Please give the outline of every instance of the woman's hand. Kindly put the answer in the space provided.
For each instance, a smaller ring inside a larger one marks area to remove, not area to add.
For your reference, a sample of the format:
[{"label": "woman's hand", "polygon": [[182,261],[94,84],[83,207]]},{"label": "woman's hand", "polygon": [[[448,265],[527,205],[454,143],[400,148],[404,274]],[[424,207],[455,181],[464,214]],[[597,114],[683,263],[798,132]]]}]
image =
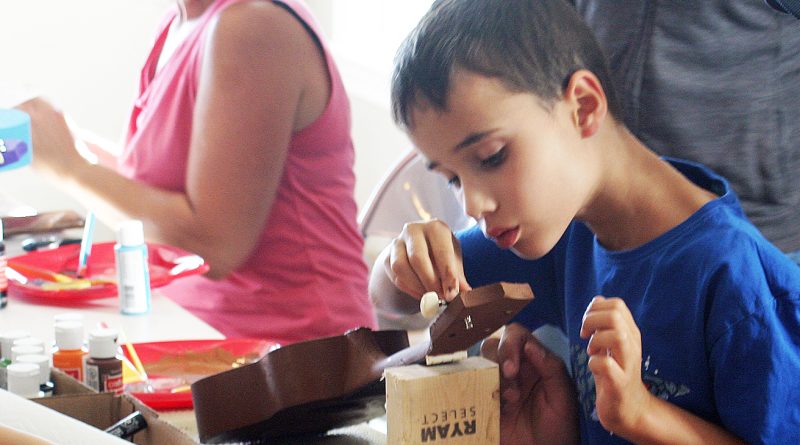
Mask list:
[{"label": "woman's hand", "polygon": [[31,119],[32,144],[34,153],[32,160],[33,168],[61,177],[74,173],[77,167],[86,162],[76,149],[76,142],[63,113],[43,98],[38,97],[22,103],[17,108],[27,113]]},{"label": "woman's hand", "polygon": [[517,323],[506,326],[501,339],[491,338],[485,340],[481,348],[482,355],[498,363],[501,370],[501,404],[500,433],[501,443],[505,445],[528,444],[575,444],[579,442],[577,397],[573,386],[562,361],[540,344],[527,328]]},{"label": "woman's hand", "polygon": [[589,360],[588,365],[594,377],[596,389],[596,411],[601,423],[608,431],[624,436],[629,432],[636,429],[642,414],[647,412],[652,396],[642,382],[641,373],[642,349],[640,332],[629,310],[622,299],[598,297],[594,298],[586,309],[580,334],[582,338],[590,338],[588,349]]},{"label": "woman's hand", "polygon": [[437,219],[426,222],[407,223],[398,237],[393,240],[389,254],[385,258],[385,271],[391,281],[398,289],[419,300],[425,292],[434,291],[447,301],[451,301],[461,291],[472,290],[465,277],[460,246],[447,224]]}]

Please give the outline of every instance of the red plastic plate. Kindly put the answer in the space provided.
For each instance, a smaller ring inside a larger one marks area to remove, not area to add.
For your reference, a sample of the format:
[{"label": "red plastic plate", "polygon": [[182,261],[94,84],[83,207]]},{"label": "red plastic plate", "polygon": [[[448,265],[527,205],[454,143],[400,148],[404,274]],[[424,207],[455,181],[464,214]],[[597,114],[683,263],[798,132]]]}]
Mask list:
[{"label": "red plastic plate", "polygon": [[[55,249],[33,252],[7,259],[9,266],[20,265],[18,271],[30,281],[24,285],[9,279],[9,296],[14,297],[68,301],[113,297],[117,295],[116,283],[112,282],[99,283],[83,289],[44,289],[40,286],[32,283],[36,276],[24,271],[24,265],[38,269],[73,276],[77,268],[80,245],[74,244],[59,247]],[[209,268],[199,257],[176,247],[158,244],[148,243],[148,258],[151,288],[156,288],[167,284],[178,278],[207,272]],[[114,245],[113,241],[93,244],[85,279],[116,281]]]},{"label": "red plastic plate", "polygon": [[[237,358],[239,364],[251,363],[267,354],[277,343],[271,341],[258,339],[226,339],[222,340],[195,340],[134,343],[133,346],[154,388],[153,392],[141,392],[143,385],[139,383],[126,384],[124,390],[155,410],[184,409],[191,409],[193,405],[191,391],[187,389],[172,393],[172,389],[180,389],[200,378],[234,367],[233,363]],[[127,349],[123,346],[124,354],[130,359]],[[231,363],[226,363],[230,357]]]}]

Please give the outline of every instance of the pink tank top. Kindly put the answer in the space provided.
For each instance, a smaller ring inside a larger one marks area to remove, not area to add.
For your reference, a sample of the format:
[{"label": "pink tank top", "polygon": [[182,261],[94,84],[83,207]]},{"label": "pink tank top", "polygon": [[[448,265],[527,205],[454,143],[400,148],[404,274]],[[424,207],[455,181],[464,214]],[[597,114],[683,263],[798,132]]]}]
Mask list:
[{"label": "pink tank top", "polygon": [[[322,115],[309,126],[292,136],[283,176],[267,221],[253,254],[244,264],[225,279],[217,281],[199,277],[181,279],[164,288],[162,292],[229,337],[252,337],[272,339],[285,344],[323,336],[338,335],[357,326],[376,326],[367,293],[367,268],[362,256],[363,242],[356,224],[356,205],[354,201],[354,152],[350,135],[350,112],[348,100],[335,64],[309,11],[299,1],[287,0],[275,2],[288,8],[315,34],[323,49],[332,83],[331,97]],[[175,11],[167,16],[141,73],[140,92],[132,111],[124,150],[120,159],[119,170],[125,176],[169,190],[184,191],[194,106],[209,22],[225,7],[240,0],[218,0],[199,18],[196,27],[157,74],[155,68]]]}]

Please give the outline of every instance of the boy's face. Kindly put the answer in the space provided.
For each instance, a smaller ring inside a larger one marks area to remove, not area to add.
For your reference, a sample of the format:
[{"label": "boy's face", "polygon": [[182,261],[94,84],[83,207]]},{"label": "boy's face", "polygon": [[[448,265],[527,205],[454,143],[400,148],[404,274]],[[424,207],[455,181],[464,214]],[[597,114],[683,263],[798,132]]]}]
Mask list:
[{"label": "boy's face", "polygon": [[588,200],[596,168],[575,124],[570,104],[561,99],[548,111],[534,94],[511,92],[498,80],[462,70],[453,75],[447,110],[439,111],[423,103],[413,109],[413,126],[409,134],[415,145],[428,160],[432,168],[446,176],[461,194],[466,213],[480,221],[486,235],[492,238],[501,248],[511,248],[523,257],[538,258],[549,252]]}]

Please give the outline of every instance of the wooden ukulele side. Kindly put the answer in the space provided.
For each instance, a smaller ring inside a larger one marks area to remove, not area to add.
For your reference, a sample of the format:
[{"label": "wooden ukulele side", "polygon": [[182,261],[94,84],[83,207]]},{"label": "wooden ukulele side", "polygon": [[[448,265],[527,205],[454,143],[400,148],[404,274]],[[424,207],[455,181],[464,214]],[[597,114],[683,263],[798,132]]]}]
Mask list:
[{"label": "wooden ukulele side", "polygon": [[423,362],[427,356],[465,350],[506,323],[534,297],[528,284],[497,283],[466,292],[455,298],[430,327],[431,341],[409,346],[406,331],[372,331],[363,327],[342,335],[298,343],[273,350],[256,362],[199,380],[191,386],[199,435],[202,443],[216,443],[288,437],[305,434],[319,434],[334,428],[360,423],[384,414],[385,388],[382,378],[385,368]]}]

